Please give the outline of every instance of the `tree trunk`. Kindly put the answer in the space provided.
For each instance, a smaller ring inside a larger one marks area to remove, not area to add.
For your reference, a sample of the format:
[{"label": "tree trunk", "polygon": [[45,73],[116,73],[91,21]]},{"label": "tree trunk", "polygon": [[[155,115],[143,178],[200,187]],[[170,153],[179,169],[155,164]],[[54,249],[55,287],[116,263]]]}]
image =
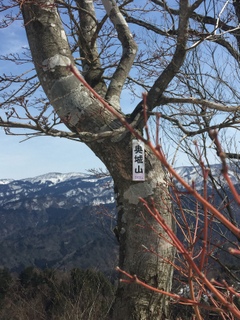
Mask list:
[{"label": "tree trunk", "polygon": [[[133,275],[137,275],[140,279],[153,286],[167,291],[171,290],[173,268],[168,264],[163,262],[161,257],[173,261],[174,252],[173,247],[159,237],[162,231],[158,223],[153,219],[139,200],[139,197],[149,200],[149,204],[153,202],[160,212],[168,225],[172,226],[171,206],[163,169],[160,162],[156,160],[150,152],[146,151],[146,181],[142,182],[135,182],[131,181],[131,144],[129,139],[128,144],[120,146],[118,155],[111,160],[117,164],[126,162],[125,172],[119,175],[117,170],[111,173],[114,179],[117,203],[119,243],[119,267],[125,271]],[[112,319],[116,320],[129,319],[166,319],[168,316],[168,300],[165,296],[158,294],[132,283],[128,284],[120,282],[112,312]],[[147,252],[146,248],[156,253]]]},{"label": "tree trunk", "polygon": [[[147,148],[145,152],[146,172],[146,180],[143,182],[136,182],[132,181],[132,145],[131,141],[133,137],[128,133],[116,142],[104,141],[96,148],[96,143],[92,148],[97,155],[101,158],[110,172],[114,180],[117,205],[118,220],[117,229],[119,241],[119,267],[123,270],[133,275],[137,275],[142,280],[156,288],[163,289],[167,291],[171,291],[173,270],[171,265],[163,262],[162,258],[172,261],[174,258],[174,249],[169,243],[161,239],[159,235],[163,234],[166,237],[158,223],[152,218],[138,197],[146,199],[157,208],[169,226],[173,227],[172,212],[172,207],[168,191],[167,179],[161,164],[151,152]],[[169,301],[167,297],[153,292],[133,283],[128,284],[119,282],[115,303],[112,308],[110,318],[116,320],[128,319],[131,320],[142,320],[149,319],[154,320],[167,319],[169,312]],[[147,252],[146,248],[154,252]],[[121,274],[119,278],[124,278]]]},{"label": "tree trunk", "polygon": [[[154,204],[164,218],[166,222],[169,226],[173,227],[172,212],[172,207],[168,191],[167,179],[161,164],[151,152],[147,148],[145,152],[146,172],[146,180],[143,182],[132,182],[132,145],[131,141],[133,137],[128,133],[119,140],[114,142],[114,139],[92,144],[91,148],[99,157],[104,163],[109,170],[114,180],[117,208],[118,219],[117,230],[119,242],[119,267],[123,270],[133,275],[137,275],[142,280],[156,288],[163,289],[167,291],[171,291],[173,270],[171,265],[163,262],[162,258],[172,261],[174,258],[174,248],[167,242],[162,240],[160,236],[163,232],[160,226],[150,215],[139,199],[139,197],[143,198]],[[119,282],[116,298],[110,314],[110,319],[117,320],[127,319],[130,320],[145,320],[149,319],[154,320],[167,319],[169,314],[169,301],[167,297],[153,292],[133,283],[128,284]],[[154,252],[147,252],[146,248]],[[124,278],[121,274],[119,278]]]},{"label": "tree trunk", "polygon": [[[145,154],[146,168],[146,182],[132,182],[132,156],[131,143],[133,136],[126,130],[117,135],[113,135],[114,131],[122,126],[121,122],[98,101],[86,87],[82,85],[76,77],[72,74],[67,66],[74,63],[62,24],[53,1],[45,5],[44,1],[39,1],[24,3],[22,9],[26,31],[35,67],[42,86],[50,102],[59,116],[72,132],[78,133],[81,140],[85,142],[105,164],[114,180],[117,200],[119,241],[120,268],[132,274],[136,274],[139,278],[156,287],[167,291],[171,289],[172,277],[172,267],[163,261],[161,257],[172,260],[174,255],[173,248],[159,237],[162,230],[139,201],[139,197],[153,201],[165,219],[167,224],[172,225],[172,215],[165,175],[160,162],[156,160],[148,149]],[[146,319],[166,319],[168,312],[168,302],[165,296],[161,296],[134,284],[119,283],[115,302],[112,309],[111,318],[115,320]],[[144,247],[154,250],[156,254],[147,252]]]}]

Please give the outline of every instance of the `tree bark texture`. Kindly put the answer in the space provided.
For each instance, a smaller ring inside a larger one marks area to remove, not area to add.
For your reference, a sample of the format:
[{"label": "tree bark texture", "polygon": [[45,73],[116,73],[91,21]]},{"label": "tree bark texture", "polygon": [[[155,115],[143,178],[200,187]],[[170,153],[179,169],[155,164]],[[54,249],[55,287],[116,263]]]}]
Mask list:
[{"label": "tree bark texture", "polygon": [[[147,149],[145,157],[146,163],[146,182],[131,182],[131,161],[127,162],[124,174],[126,178],[113,174],[116,187],[116,191],[118,218],[118,230],[120,243],[119,262],[120,268],[133,275],[135,274],[142,280],[156,288],[163,289],[167,291],[171,290],[172,280],[172,269],[171,265],[163,262],[161,256],[172,261],[174,253],[172,246],[168,243],[160,238],[162,231],[159,225],[152,219],[139,200],[139,197],[146,199],[151,203],[153,201],[168,225],[172,226],[171,206],[170,202],[163,170],[160,163],[156,160],[152,154]],[[165,296],[154,293],[135,284],[120,283],[117,293],[117,298],[113,307],[112,319],[116,320],[125,319],[168,319],[168,300]],[[121,147],[118,157],[114,157],[115,164],[124,163],[131,153],[131,143]],[[155,254],[144,249],[154,250]],[[122,154],[124,149],[125,153],[126,154]]]},{"label": "tree bark texture", "polygon": [[[147,283],[167,291],[171,289],[172,279],[172,268],[170,264],[164,263],[161,257],[172,260],[174,255],[174,251],[171,245],[161,239],[162,230],[142,205],[139,199],[141,197],[154,203],[165,219],[167,224],[172,226],[172,218],[171,203],[169,198],[167,180],[161,164],[147,148],[145,152],[146,170],[146,182],[132,182],[132,156],[131,143],[133,136],[127,130],[111,137],[111,132],[121,127],[121,122],[98,101],[93,95],[70,71],[67,67],[74,62],[64,30],[54,2],[36,1],[25,3],[22,7],[25,26],[34,64],[41,84],[50,102],[61,119],[73,132],[80,133],[99,134],[99,139],[85,142],[107,167],[114,180],[117,200],[119,244],[119,267],[127,272],[134,274]],[[134,284],[119,283],[115,302],[112,308],[110,317],[115,320],[148,319],[166,319],[168,315],[168,303],[167,298]],[[125,68],[117,68],[114,80],[106,91],[101,76],[101,70],[98,59],[93,64],[86,62],[85,66],[90,70],[88,82],[98,88],[96,81],[98,81],[100,94],[107,93],[103,97],[114,104],[118,110],[119,98],[125,78],[125,74],[128,74],[135,50],[131,37],[127,36],[126,25],[116,31],[122,32],[121,42],[127,44],[128,50],[124,52],[123,59]],[[83,56],[91,55],[89,39],[81,37]],[[116,6],[107,6],[111,1],[105,1],[108,11],[117,10]],[[114,17],[119,17],[119,12],[111,16],[114,22],[118,23]],[[101,139],[101,133],[110,132],[107,137]],[[147,252],[146,248],[155,251],[155,254]],[[92,45],[93,57],[96,48]],[[80,6],[83,1],[79,1]],[[87,7],[83,10],[91,9]]]}]

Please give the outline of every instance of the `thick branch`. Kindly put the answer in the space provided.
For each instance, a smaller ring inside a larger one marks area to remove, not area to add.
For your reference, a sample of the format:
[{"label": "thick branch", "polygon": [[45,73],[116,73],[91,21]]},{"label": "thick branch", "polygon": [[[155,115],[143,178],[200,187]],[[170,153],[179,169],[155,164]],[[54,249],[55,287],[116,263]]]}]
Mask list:
[{"label": "thick branch", "polygon": [[103,4],[108,15],[116,30],[120,41],[122,45],[122,55],[119,63],[113,75],[107,92],[106,98],[114,107],[120,108],[120,95],[122,91],[123,86],[131,68],[133,64],[137,51],[137,46],[126,22],[115,1],[113,0],[102,0]]},{"label": "thick branch", "polygon": [[[233,7],[234,5],[236,15],[238,20],[238,24],[240,24],[240,2],[239,0],[235,0],[234,2],[233,0]],[[236,36],[237,41],[238,45],[238,48],[240,48],[240,32],[238,31],[235,36]]]},{"label": "thick branch", "polygon": [[147,104],[151,111],[158,104],[159,99],[167,87],[179,70],[183,63],[185,59],[186,50],[186,46],[188,38],[188,27],[189,13],[188,0],[180,0],[180,4],[179,23],[177,35],[177,43],[175,52],[171,61],[165,69],[160,76],[155,82],[148,94]]},{"label": "thick branch", "polygon": [[67,125],[70,130],[74,132],[85,132],[98,133],[110,129],[109,125],[114,119],[113,115],[105,109],[100,102],[95,99],[87,87],[83,86],[67,67],[73,64],[73,60],[65,32],[53,0],[46,2],[41,0],[37,0],[33,2],[26,2],[22,7],[24,21],[28,39],[32,55],[40,82],[50,102],[61,119],[68,119]]},{"label": "thick branch", "polygon": [[[177,73],[184,62],[186,53],[186,46],[188,38],[188,23],[189,19],[190,11],[187,0],[180,0],[179,20],[179,24],[177,34],[177,43],[175,51],[171,61],[158,78],[152,87],[149,91],[147,99],[147,105],[150,111],[154,109],[159,103],[161,96]],[[137,114],[142,111],[142,102],[140,102],[131,115],[131,119],[134,119]]]},{"label": "thick branch", "polygon": [[106,85],[102,79],[103,71],[104,71],[101,67],[96,41],[97,21],[94,8],[93,1],[77,0],[77,3],[79,7],[80,26],[79,31],[79,44],[80,55],[83,59],[82,63],[83,67],[83,75],[92,88],[103,96],[105,95],[106,91]]}]

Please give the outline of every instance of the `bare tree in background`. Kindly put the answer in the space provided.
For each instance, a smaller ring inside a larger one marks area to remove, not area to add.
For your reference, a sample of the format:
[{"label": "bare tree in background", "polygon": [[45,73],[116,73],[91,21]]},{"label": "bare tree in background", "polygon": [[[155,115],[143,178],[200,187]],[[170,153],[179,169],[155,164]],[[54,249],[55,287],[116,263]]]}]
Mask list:
[{"label": "bare tree in background", "polygon": [[[163,168],[150,149],[146,148],[146,180],[142,182],[132,182],[131,143],[134,136],[125,128],[128,123],[142,136],[146,120],[140,93],[147,90],[147,118],[159,111],[161,115],[162,141],[172,142],[174,148],[180,148],[191,155],[192,138],[204,141],[206,148],[211,141],[210,129],[227,130],[237,130],[240,119],[239,91],[240,31],[240,1],[204,0],[189,1],[185,0],[174,1],[146,0],[127,1],[102,0],[56,1],[1,1],[1,12],[6,12],[0,27],[5,28],[16,20],[23,19],[23,26],[26,30],[30,51],[2,56],[3,63],[13,63],[27,68],[21,74],[4,74],[0,76],[1,103],[2,113],[0,124],[8,134],[19,133],[18,129],[24,129],[23,133],[29,137],[41,134],[62,137],[86,143],[106,166],[114,180],[117,202],[120,255],[119,267],[154,286],[169,291],[172,284],[172,266],[152,254],[143,251],[142,246],[151,247],[163,258],[171,262],[175,254],[171,244],[159,238],[157,232],[147,232],[145,228],[141,228],[144,214],[146,225],[162,233],[159,224],[147,214],[138,197],[153,201],[168,225],[172,226],[171,202],[168,193],[168,184]],[[120,283],[112,313],[112,319],[164,319],[168,317],[168,299],[163,295],[159,295],[135,285]],[[100,97],[114,108],[114,113],[104,108],[104,104],[92,94],[88,86],[95,90]],[[132,94],[133,102],[123,106],[121,100],[125,93]],[[78,69],[88,85],[82,85],[73,73]],[[132,107],[129,114],[124,114],[122,109],[129,109],[131,103]],[[66,132],[60,129],[62,122],[67,126]],[[31,70],[27,69],[32,60],[34,65]],[[234,153],[230,149],[229,156]]]}]

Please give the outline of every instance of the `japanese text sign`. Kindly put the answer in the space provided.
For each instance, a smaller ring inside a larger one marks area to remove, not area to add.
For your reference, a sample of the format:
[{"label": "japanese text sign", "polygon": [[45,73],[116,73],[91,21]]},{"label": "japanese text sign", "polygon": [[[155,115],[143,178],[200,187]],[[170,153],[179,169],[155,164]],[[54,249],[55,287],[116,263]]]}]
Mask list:
[{"label": "japanese text sign", "polygon": [[145,181],[145,161],[144,144],[143,142],[135,139],[133,140],[132,141],[132,180],[135,181]]}]

